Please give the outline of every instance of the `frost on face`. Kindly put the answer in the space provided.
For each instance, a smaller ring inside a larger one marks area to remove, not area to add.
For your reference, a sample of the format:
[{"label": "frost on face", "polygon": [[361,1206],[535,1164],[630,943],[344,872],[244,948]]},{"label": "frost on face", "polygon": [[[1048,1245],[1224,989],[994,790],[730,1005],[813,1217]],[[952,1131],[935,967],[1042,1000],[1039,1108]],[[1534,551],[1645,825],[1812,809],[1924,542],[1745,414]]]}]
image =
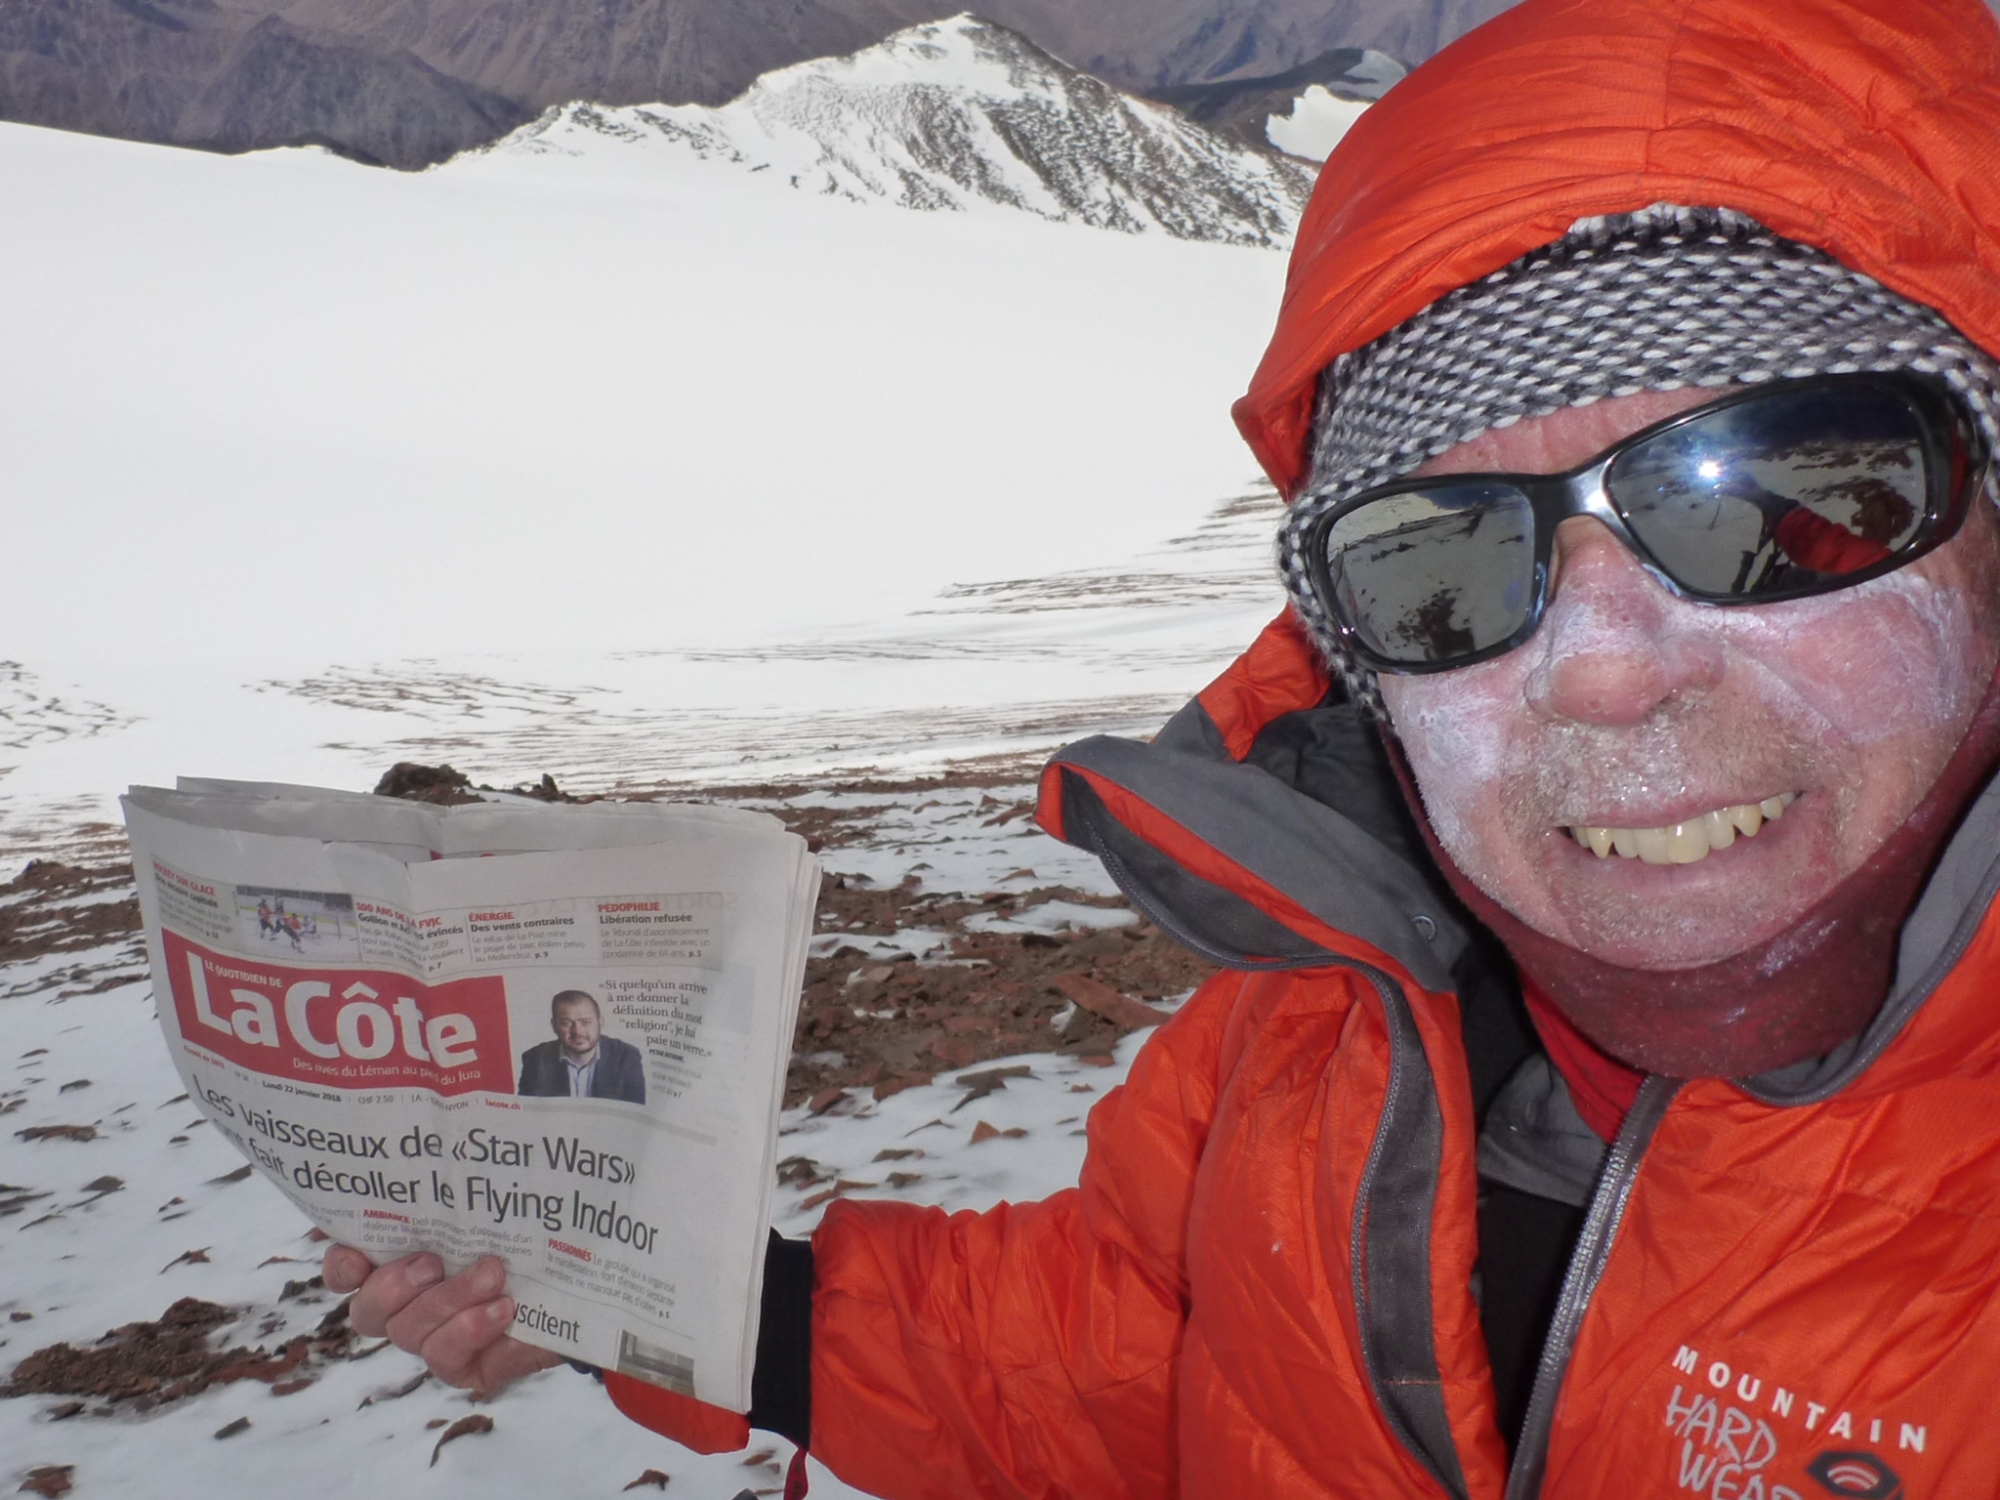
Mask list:
[{"label": "frost on face", "polygon": [[[1933,785],[1994,680],[1993,525],[1983,514],[1959,539],[1911,566],[1846,591],[1786,603],[1732,609],[1698,605],[1673,597],[1606,536],[1567,570],[1537,636],[1509,655],[1457,672],[1382,680],[1384,695],[1439,841],[1479,889],[1538,930],[1599,956],[1652,968],[1710,961],[1769,938],[1865,861]],[[1705,842],[1699,854],[1676,833],[1713,813],[1782,799],[1789,825],[1780,839]],[[1662,867],[1655,878],[1617,867],[1637,861]]]}]

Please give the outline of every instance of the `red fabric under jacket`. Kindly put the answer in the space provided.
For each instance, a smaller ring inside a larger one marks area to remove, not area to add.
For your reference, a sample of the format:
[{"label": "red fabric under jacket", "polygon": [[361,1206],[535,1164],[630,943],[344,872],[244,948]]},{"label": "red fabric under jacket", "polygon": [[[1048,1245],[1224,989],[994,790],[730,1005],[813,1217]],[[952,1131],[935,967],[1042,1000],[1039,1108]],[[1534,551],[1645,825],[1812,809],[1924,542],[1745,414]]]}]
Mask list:
[{"label": "red fabric under jacket", "polygon": [[[1392,943],[1363,941],[1229,844],[1197,806],[1167,807],[1106,757],[1052,766],[1041,818],[1060,837],[1088,804],[1210,891],[1245,903],[1323,955],[1323,963],[1219,976],[1146,1044],[1127,1083],[1095,1107],[1080,1187],[1042,1201],[959,1215],[883,1202],[836,1202],[816,1238],[812,1450],[849,1482],[892,1500],[1479,1497],[1966,1497],[2000,1495],[2000,1437],[1989,1389],[2000,1362],[2000,921],[1988,912],[1995,873],[1954,844],[1956,925],[1927,897],[1935,956],[1902,1017],[1830,1089],[1781,1104],[1722,1080],[1644,1093],[1606,1171],[1627,1187],[1593,1205],[1594,1285],[1562,1339],[1568,1352],[1527,1471],[1508,1479],[1474,1297],[1474,1129],[1455,998]],[[1313,381],[1329,360],[1590,215],[1664,202],[1736,207],[1940,310],[1988,350],[2000,339],[2000,35],[1979,0],[1528,0],[1422,67],[1361,119],[1327,166],[1300,233],[1279,330],[1236,417],[1269,472],[1290,493],[1303,475]],[[1327,685],[1305,642],[1281,620],[1199,702],[1225,779],[1266,724],[1318,702]],[[741,1442],[741,1420],[610,1377],[615,1400],[649,1425],[708,1448]],[[1385,1143],[1419,1083],[1428,1086],[1422,1201],[1375,1197]],[[1396,1284],[1374,1236],[1421,1224],[1420,1285]],[[1423,1320],[1370,1324],[1375,1305],[1421,1308]]]}]

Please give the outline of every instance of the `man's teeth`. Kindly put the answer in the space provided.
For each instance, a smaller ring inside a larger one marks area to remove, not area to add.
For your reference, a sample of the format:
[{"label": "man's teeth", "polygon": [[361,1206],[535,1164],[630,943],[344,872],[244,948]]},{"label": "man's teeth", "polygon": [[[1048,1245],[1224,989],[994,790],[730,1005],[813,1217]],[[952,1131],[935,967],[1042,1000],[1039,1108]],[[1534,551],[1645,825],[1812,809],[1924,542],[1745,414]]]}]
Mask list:
[{"label": "man's teeth", "polygon": [[1738,835],[1755,836],[1765,821],[1779,819],[1799,794],[1787,791],[1757,803],[1740,804],[1711,811],[1687,822],[1668,826],[1636,829],[1581,825],[1569,828],[1576,841],[1603,859],[1615,851],[1622,858],[1636,858],[1648,864],[1689,864],[1705,858],[1712,850],[1729,848]]}]

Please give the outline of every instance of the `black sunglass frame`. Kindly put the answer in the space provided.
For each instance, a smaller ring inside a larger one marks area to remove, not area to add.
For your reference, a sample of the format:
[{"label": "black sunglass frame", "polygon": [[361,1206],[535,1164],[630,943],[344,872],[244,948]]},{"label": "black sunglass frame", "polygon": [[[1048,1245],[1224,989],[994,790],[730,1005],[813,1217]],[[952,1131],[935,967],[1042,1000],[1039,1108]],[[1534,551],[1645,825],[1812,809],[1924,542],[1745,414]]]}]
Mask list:
[{"label": "black sunglass frame", "polygon": [[[1345,650],[1365,669],[1399,675],[1424,675],[1466,667],[1499,657],[1525,643],[1541,624],[1550,595],[1549,577],[1556,527],[1571,516],[1587,516],[1602,523],[1671,594],[1698,604],[1723,608],[1760,605],[1837,591],[1895,571],[1954,536],[1984,483],[1991,454],[1986,439],[1960,399],[1943,379],[1908,370],[1832,374],[1765,382],[1697,406],[1636,431],[1577,467],[1552,475],[1483,471],[1400,479],[1357,494],[1314,520],[1302,541],[1309,583]],[[1785,394],[1824,388],[1849,389],[1865,382],[1889,389],[1916,414],[1924,447],[1925,509],[1911,540],[1886,559],[1849,573],[1755,594],[1719,595],[1689,588],[1673,577],[1638,538],[1603,483],[1608,467],[1629,449],[1719,411]],[[1324,541],[1336,522],[1364,506],[1400,495],[1458,485],[1510,485],[1529,501],[1534,525],[1533,593],[1522,625],[1502,641],[1443,661],[1413,663],[1386,657],[1366,645],[1338,607]]]}]

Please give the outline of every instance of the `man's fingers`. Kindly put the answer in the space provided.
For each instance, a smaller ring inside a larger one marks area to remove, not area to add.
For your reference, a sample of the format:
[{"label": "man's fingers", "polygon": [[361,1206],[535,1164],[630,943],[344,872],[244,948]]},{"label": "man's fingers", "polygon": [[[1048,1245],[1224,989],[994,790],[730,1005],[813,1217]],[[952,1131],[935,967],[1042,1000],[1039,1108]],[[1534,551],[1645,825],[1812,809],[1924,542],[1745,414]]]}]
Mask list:
[{"label": "man's fingers", "polygon": [[505,1364],[498,1349],[515,1317],[515,1305],[512,1298],[499,1297],[465,1308],[436,1326],[424,1339],[418,1351],[435,1374],[450,1385],[465,1387],[489,1388],[487,1364]]},{"label": "man's fingers", "polygon": [[373,1262],[363,1253],[348,1246],[333,1244],[327,1250],[323,1258],[322,1280],[329,1290],[339,1293],[351,1292],[359,1289],[375,1268]]},{"label": "man's fingers", "polygon": [[550,1351],[526,1344],[508,1335],[490,1346],[477,1358],[472,1384],[475,1389],[489,1394],[524,1376],[562,1363],[562,1357]]},{"label": "man's fingers", "polygon": [[517,1311],[513,1299],[503,1296],[504,1268],[497,1259],[487,1258],[457,1276],[445,1278],[443,1265],[434,1254],[411,1255],[377,1268],[359,1250],[336,1245],[325,1253],[323,1275],[332,1290],[359,1287],[350,1305],[350,1323],[363,1337],[390,1337],[401,1349],[421,1355],[434,1373],[452,1385],[489,1391],[561,1361],[559,1356],[507,1337]]},{"label": "man's fingers", "polygon": [[350,1306],[350,1321],[356,1332],[366,1337],[382,1337],[389,1334],[389,1321],[404,1312],[427,1289],[435,1286],[444,1279],[444,1267],[436,1255],[418,1254],[393,1261],[375,1270],[363,1281]]},{"label": "man's fingers", "polygon": [[491,1302],[501,1295],[504,1285],[504,1268],[499,1260],[488,1257],[455,1276],[435,1282],[406,1300],[402,1307],[388,1316],[384,1325],[388,1336],[401,1348],[413,1353],[421,1353],[428,1340],[443,1326],[467,1310]]}]

